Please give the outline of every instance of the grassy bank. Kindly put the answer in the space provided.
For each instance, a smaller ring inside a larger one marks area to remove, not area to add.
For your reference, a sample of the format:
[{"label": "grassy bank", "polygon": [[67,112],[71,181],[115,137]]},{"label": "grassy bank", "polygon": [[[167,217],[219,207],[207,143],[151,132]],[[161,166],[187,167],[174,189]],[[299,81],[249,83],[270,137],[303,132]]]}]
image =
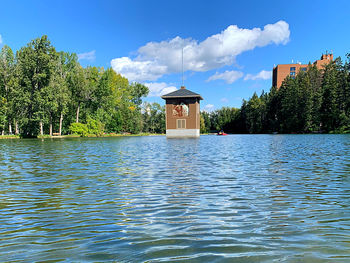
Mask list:
[{"label": "grassy bank", "polygon": [[18,139],[21,137],[18,135],[0,135],[0,139]]},{"label": "grassy bank", "polygon": [[[108,133],[108,134],[104,134],[100,136],[98,136],[94,134],[87,134],[89,135],[83,137],[87,138],[91,138],[106,137],[123,137],[130,136],[128,137],[137,136],[161,136],[166,134],[141,133],[137,134],[122,133],[124,134]],[[36,138],[41,139],[53,139],[72,138],[79,138],[82,136],[75,134],[66,135],[56,136],[45,135],[47,134],[43,135],[40,135]],[[0,135],[0,139],[23,139],[19,136],[21,135]]]},{"label": "grassy bank", "polygon": [[[145,133],[134,134],[126,133],[116,134],[118,133],[107,133],[98,136],[94,134],[89,134],[83,137],[85,138],[89,138],[106,137],[123,137],[130,136],[128,137],[137,136],[157,136],[166,135],[164,134]],[[41,139],[52,138],[77,138],[82,137],[82,136],[75,134],[71,134],[69,135],[54,136],[46,135],[40,135],[37,137]]]}]

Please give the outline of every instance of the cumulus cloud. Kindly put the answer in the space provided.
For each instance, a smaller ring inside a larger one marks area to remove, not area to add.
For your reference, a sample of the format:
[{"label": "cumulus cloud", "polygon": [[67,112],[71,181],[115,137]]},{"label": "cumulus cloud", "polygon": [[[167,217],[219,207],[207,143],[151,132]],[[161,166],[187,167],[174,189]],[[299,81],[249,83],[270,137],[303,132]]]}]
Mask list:
[{"label": "cumulus cloud", "polygon": [[259,28],[248,29],[240,28],[236,25],[231,25],[221,32],[217,34],[210,36],[201,42],[191,38],[184,39],[178,36],[172,39],[159,42],[150,42],[138,49],[137,54],[135,58],[124,57],[112,59],[111,65],[114,70],[132,81],[153,81],[166,74],[182,72],[182,49],[184,56],[184,71],[190,70],[197,72],[203,72],[232,64],[235,60],[236,56],[246,51],[251,50],[257,47],[262,47],[271,44],[286,44],[289,40],[290,33],[288,24],[284,21],[276,22],[278,23],[265,25],[263,29]]},{"label": "cumulus cloud", "polygon": [[157,65],[154,61],[134,61],[127,57],[120,58],[112,59],[111,64],[112,68],[117,72],[128,78],[131,81],[151,81],[156,80],[164,74],[166,73],[166,67],[161,65]]},{"label": "cumulus cloud", "polygon": [[258,73],[254,75],[252,74],[247,74],[244,78],[244,80],[254,80],[261,79],[266,80],[271,79],[272,75],[272,71],[269,71],[263,70]]},{"label": "cumulus cloud", "polygon": [[78,55],[78,59],[81,60],[83,60],[94,61],[96,57],[95,54],[95,50],[92,51],[84,53],[76,54]]},{"label": "cumulus cloud", "polygon": [[2,36],[0,34],[0,44],[2,44],[3,40],[2,41]]},{"label": "cumulus cloud", "polygon": [[212,112],[214,110],[215,106],[212,104],[206,104],[204,108],[203,107],[203,111],[208,112]]},{"label": "cumulus cloud", "polygon": [[178,89],[177,88],[173,86],[170,86],[164,82],[151,82],[149,83],[144,83],[144,85],[148,87],[150,92],[149,93],[148,97],[158,97],[163,95],[174,91]]},{"label": "cumulus cloud", "polygon": [[231,84],[237,80],[238,79],[242,77],[243,77],[243,73],[239,71],[226,71],[223,73],[219,73],[217,72],[213,75],[209,77],[207,81],[220,80],[224,80],[227,82],[225,83]]}]

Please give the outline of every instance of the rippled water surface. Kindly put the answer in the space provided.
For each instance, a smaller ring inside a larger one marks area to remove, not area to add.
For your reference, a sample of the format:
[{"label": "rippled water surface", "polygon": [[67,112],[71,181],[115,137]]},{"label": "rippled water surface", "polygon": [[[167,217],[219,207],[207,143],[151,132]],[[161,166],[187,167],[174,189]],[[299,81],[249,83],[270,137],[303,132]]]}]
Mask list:
[{"label": "rippled water surface", "polygon": [[77,139],[31,140],[0,140],[0,262],[9,262],[166,262],[350,262],[350,135],[231,135],[227,136],[203,136],[199,139],[167,139],[163,136]]}]

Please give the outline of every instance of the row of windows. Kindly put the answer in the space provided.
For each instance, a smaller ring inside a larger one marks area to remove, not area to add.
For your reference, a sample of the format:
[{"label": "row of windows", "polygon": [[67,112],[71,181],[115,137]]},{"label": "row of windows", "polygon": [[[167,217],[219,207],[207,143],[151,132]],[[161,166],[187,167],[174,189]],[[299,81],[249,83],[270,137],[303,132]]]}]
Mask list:
[{"label": "row of windows", "polygon": [[[295,69],[296,71],[296,67],[290,67],[290,75],[292,79],[295,79],[296,74]],[[306,67],[302,67],[301,66],[300,71],[304,71],[304,72],[308,69]]]},{"label": "row of windows", "polygon": [[[291,72],[295,72],[296,71],[296,67],[290,67],[290,70]],[[305,71],[308,69],[305,67],[301,67],[300,69],[301,71]]]}]

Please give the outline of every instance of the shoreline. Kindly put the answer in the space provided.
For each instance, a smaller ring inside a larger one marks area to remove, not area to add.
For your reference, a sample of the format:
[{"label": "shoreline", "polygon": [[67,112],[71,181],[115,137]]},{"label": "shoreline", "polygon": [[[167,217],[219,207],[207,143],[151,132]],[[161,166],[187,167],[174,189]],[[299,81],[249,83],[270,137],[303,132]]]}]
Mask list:
[{"label": "shoreline", "polygon": [[[115,134],[111,133],[113,134],[106,134],[99,136],[93,135],[93,134],[82,137],[83,136],[73,134],[69,135],[52,136],[48,135],[39,136],[35,138],[23,138],[18,135],[0,135],[0,140],[26,139],[59,139],[80,138],[99,138],[120,137],[130,137],[151,136],[165,136],[166,134],[141,133],[137,134]],[[323,135],[345,135],[350,133],[336,133],[332,132],[334,133],[299,133],[297,134],[293,133],[287,134],[289,133],[281,134],[283,133],[277,134],[270,133],[262,134],[227,134],[230,135],[318,135],[316,134]],[[216,135],[216,133],[203,133],[205,134],[200,134],[203,135]]]},{"label": "shoreline", "polygon": [[[112,134],[104,134],[100,136],[97,136],[92,134],[82,137],[83,136],[73,134],[69,135],[52,136],[48,135],[40,135],[35,138],[29,138],[30,139],[57,139],[76,138],[99,138],[118,137],[127,137],[146,136],[165,136],[165,134],[142,133],[136,134],[116,134],[110,133]],[[0,135],[0,140],[3,139],[27,139],[27,138],[23,138],[18,135]]]}]

